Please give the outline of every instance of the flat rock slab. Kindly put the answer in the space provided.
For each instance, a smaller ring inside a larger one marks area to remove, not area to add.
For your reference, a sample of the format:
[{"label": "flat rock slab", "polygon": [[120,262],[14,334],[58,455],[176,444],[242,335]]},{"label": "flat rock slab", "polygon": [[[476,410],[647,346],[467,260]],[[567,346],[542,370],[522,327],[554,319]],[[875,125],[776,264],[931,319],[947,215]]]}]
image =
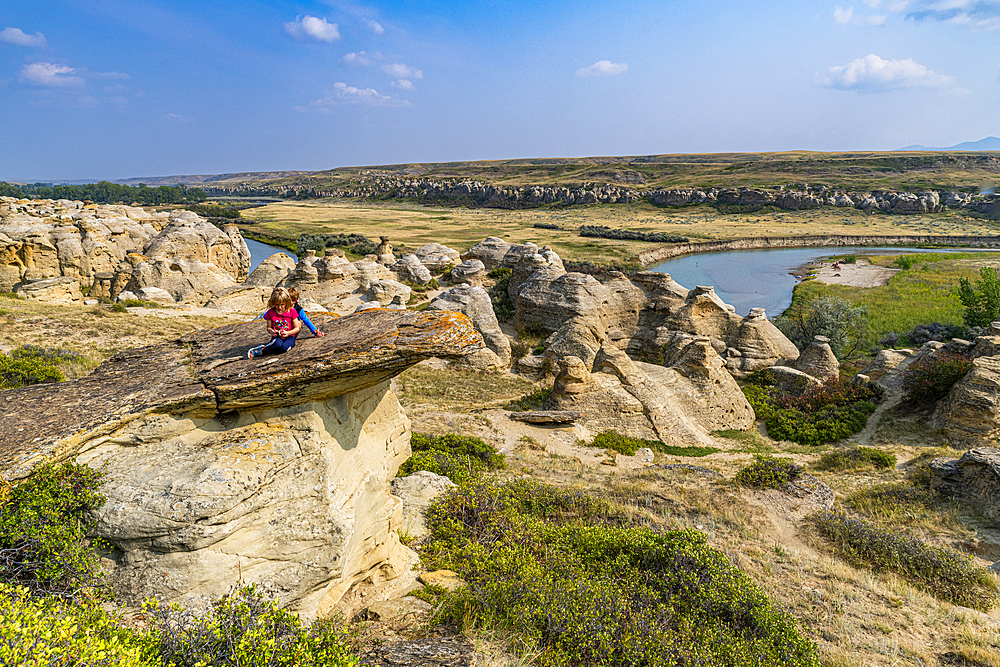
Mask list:
[{"label": "flat rock slab", "polygon": [[0,391],[0,472],[7,480],[25,477],[40,460],[61,460],[74,455],[79,444],[112,434],[126,423],[153,412],[207,419],[224,412],[287,407],[326,399],[371,387],[430,357],[462,356],[483,348],[482,339],[466,316],[448,311],[420,312],[378,310],[337,318],[319,318],[328,334],[321,338],[303,338],[289,353],[256,359],[243,358],[248,348],[268,341],[263,320],[195,332],[169,344],[131,350],[117,354],[87,376],[78,380]]},{"label": "flat rock slab", "polygon": [[361,656],[363,664],[372,667],[471,667],[475,662],[475,651],[471,644],[462,640],[442,638],[431,638],[415,641],[402,641],[385,644],[369,651]]},{"label": "flat rock slab", "polygon": [[509,419],[515,421],[540,424],[553,423],[566,423],[578,421],[585,416],[582,412],[563,410],[552,410],[550,411],[535,411],[515,412],[509,413]]}]

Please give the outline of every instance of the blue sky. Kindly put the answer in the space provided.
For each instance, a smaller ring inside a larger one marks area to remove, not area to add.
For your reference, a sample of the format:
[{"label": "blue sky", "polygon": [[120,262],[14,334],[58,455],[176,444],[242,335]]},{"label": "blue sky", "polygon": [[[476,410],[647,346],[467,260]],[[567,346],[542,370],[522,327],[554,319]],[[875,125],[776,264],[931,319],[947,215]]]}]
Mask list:
[{"label": "blue sky", "polygon": [[1000,133],[1000,0],[706,1],[698,3],[641,0],[553,2],[408,0],[392,2],[309,1],[7,0],[0,11],[0,117],[5,125],[0,150],[0,179],[89,179],[290,169],[317,170],[340,166],[503,158],[797,150],[887,150],[910,144],[945,146]]}]

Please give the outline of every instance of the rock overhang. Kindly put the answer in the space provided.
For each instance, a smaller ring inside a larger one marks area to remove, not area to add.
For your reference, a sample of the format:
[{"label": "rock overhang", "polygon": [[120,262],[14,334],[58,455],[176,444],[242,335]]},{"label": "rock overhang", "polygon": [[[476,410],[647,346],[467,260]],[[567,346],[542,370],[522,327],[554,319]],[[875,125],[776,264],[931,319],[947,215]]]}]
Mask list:
[{"label": "rock overhang", "polygon": [[224,412],[291,407],[314,401],[320,401],[375,386],[427,358],[464,356],[483,348],[483,340],[466,316],[450,311],[409,312],[374,309],[339,318],[316,317],[314,321],[328,335],[313,340],[307,333],[289,353],[256,359],[245,359],[247,349],[268,340],[264,322],[259,320],[191,333],[172,343],[125,351],[110,358],[86,377],[62,383],[44,384],[0,392],[0,473],[7,479],[23,478],[42,460],[64,460],[112,435],[127,423],[156,412],[206,420]]}]

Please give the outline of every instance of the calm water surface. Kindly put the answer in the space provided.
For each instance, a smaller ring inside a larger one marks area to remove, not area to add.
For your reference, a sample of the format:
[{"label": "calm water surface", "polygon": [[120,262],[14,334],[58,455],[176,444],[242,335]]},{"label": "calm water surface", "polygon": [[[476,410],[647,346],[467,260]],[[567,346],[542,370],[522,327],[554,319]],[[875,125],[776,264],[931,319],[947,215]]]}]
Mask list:
[{"label": "calm water surface", "polygon": [[808,247],[804,248],[792,248],[741,250],[686,255],[669,259],[651,268],[651,270],[668,273],[675,281],[690,289],[698,285],[711,285],[722,299],[736,308],[737,314],[746,316],[753,307],[763,307],[768,317],[776,317],[790,305],[793,287],[799,282],[791,272],[806,263],[834,256],[891,253],[968,251],[977,249],[922,249],[891,247]]},{"label": "calm water surface", "polygon": [[276,253],[280,252],[289,256],[297,262],[298,260],[297,256],[284,248],[268,245],[248,238],[244,238],[251,253],[251,272],[266,258]]}]

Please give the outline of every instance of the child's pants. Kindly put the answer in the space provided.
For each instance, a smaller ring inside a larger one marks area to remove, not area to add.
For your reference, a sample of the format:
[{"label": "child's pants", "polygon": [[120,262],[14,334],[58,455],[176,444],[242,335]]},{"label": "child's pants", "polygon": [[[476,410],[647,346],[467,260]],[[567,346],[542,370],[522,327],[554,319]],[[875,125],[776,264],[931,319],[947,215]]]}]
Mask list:
[{"label": "child's pants", "polygon": [[284,339],[279,337],[272,338],[270,342],[261,349],[261,356],[264,356],[278,354],[286,352],[295,346],[295,337],[292,336]]}]

